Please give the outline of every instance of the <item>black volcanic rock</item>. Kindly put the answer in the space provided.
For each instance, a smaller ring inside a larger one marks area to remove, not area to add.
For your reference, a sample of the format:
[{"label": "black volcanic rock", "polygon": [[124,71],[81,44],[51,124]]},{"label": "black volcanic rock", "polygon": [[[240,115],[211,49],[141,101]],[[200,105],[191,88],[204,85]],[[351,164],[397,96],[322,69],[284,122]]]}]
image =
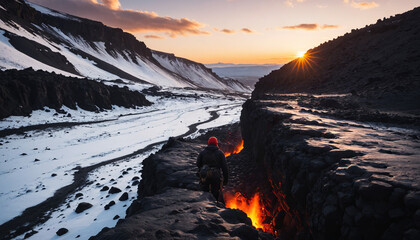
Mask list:
[{"label": "black volcanic rock", "polygon": [[[260,79],[252,95],[254,99],[261,98],[271,93],[350,93],[355,97],[364,99],[385,108],[403,110],[420,110],[420,81],[418,81],[420,74],[420,20],[420,7],[411,11],[388,18],[363,28],[354,30],[342,36],[324,43],[315,48],[308,50],[306,57],[307,65],[303,68],[299,66],[306,60],[296,59]],[[324,104],[337,107],[335,102],[325,102]]]},{"label": "black volcanic rock", "polygon": [[109,210],[111,206],[115,205],[115,201],[111,201],[106,205],[104,207],[105,210]]},{"label": "black volcanic rock", "polygon": [[45,106],[59,110],[63,105],[76,110],[76,105],[83,109],[91,111],[96,111],[99,109],[111,109],[113,105],[128,107],[143,106],[148,106],[152,104],[139,92],[131,91],[127,88],[120,88],[116,86],[108,86],[102,83],[96,81],[85,79],[78,79],[41,71],[35,71],[32,69],[12,70],[0,71],[0,111],[0,119],[13,115],[28,115],[33,110],[41,109]]},{"label": "black volcanic rock", "polygon": [[89,203],[85,202],[80,202],[82,203],[79,203],[75,211],[77,213],[81,213],[86,210],[92,207],[93,205]]},{"label": "black volcanic rock", "polygon": [[143,165],[141,181],[139,188],[139,198],[133,202],[127,210],[127,215],[124,220],[117,223],[116,227],[109,229],[105,229],[91,239],[117,239],[122,237],[126,239],[231,239],[236,236],[245,239],[274,239],[269,235],[261,238],[262,232],[252,227],[250,219],[241,210],[227,209],[221,204],[217,204],[214,198],[210,193],[201,191],[197,181],[195,161],[199,150],[207,145],[200,143],[171,139],[160,151],[144,160]]},{"label": "black volcanic rock", "polygon": [[69,230],[65,228],[61,228],[55,233],[59,236],[61,236],[67,233],[68,231]]},{"label": "black volcanic rock", "polygon": [[[245,148],[240,154],[245,154],[261,167],[270,180],[269,191],[260,191],[261,197],[268,203],[265,209],[275,209],[271,214],[275,219],[268,219],[281,238],[290,239],[300,236],[304,239],[400,239],[413,237],[417,235],[420,203],[420,176],[417,171],[419,164],[418,138],[413,138],[398,131],[384,131],[371,126],[369,122],[345,121],[339,118],[330,118],[328,111],[335,111],[335,108],[344,108],[345,102],[325,101],[330,109],[318,112],[307,105],[303,107],[297,104],[292,111],[284,101],[297,103],[306,101],[312,96],[286,95],[277,95],[263,100],[251,99],[244,104],[241,116],[241,130]],[[417,126],[408,125],[403,129],[408,133],[417,134]],[[403,147],[396,143],[404,140]],[[377,118],[378,126],[384,124]],[[258,187],[263,188],[263,184],[258,181]],[[327,132],[335,132],[331,136]],[[242,160],[239,164],[246,163]]]},{"label": "black volcanic rock", "polygon": [[113,194],[121,192],[121,190],[119,188],[115,187],[111,187],[111,188],[108,192],[111,194]]},{"label": "black volcanic rock", "polygon": [[119,200],[121,201],[125,201],[128,200],[128,194],[129,193],[125,192],[120,196]]}]

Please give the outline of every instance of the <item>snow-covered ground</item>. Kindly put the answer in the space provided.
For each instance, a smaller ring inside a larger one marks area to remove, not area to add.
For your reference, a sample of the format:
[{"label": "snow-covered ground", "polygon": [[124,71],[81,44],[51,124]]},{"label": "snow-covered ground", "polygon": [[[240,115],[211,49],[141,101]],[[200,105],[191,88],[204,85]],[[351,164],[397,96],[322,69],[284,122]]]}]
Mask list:
[{"label": "snow-covered ground", "polygon": [[[26,208],[37,205],[53,195],[55,191],[73,182],[73,175],[76,171],[75,167],[87,167],[121,157],[121,160],[97,168],[89,173],[89,183],[77,192],[83,193],[82,199],[71,196],[52,215],[50,220],[34,229],[38,232],[31,239],[54,239],[59,228],[64,227],[70,230],[66,237],[73,238],[80,234],[80,239],[86,239],[96,234],[104,227],[114,226],[117,221],[112,219],[117,215],[124,218],[126,208],[136,195],[137,186],[131,186],[133,177],[140,177],[141,162],[153,152],[158,150],[162,143],[172,136],[179,136],[189,131],[188,126],[209,120],[212,112],[217,112],[219,117],[212,121],[197,126],[198,130],[215,127],[239,121],[241,106],[245,99],[238,97],[226,97],[220,94],[211,94],[198,91],[172,89],[171,91],[185,96],[173,98],[148,97],[154,104],[149,107],[130,109],[116,107],[111,111],[96,113],[88,112],[80,109],[74,110],[64,108],[66,114],[58,114],[52,109],[34,111],[30,117],[10,117],[0,122],[0,130],[47,123],[68,122],[83,122],[84,124],[74,126],[40,129],[27,132],[23,135],[10,135],[0,139],[0,212],[0,225],[21,214]],[[74,213],[77,204],[84,201],[90,203],[94,206],[81,214]],[[99,189],[105,186],[116,186],[123,191],[117,194],[110,194]],[[124,202],[117,200],[123,192],[128,192],[129,200]],[[104,212],[104,208],[112,199],[117,204]],[[138,154],[132,154],[153,144],[157,145]],[[143,86],[133,85],[129,88],[139,90]],[[72,117],[66,117],[69,112]],[[196,136],[197,132],[190,135]]]}]

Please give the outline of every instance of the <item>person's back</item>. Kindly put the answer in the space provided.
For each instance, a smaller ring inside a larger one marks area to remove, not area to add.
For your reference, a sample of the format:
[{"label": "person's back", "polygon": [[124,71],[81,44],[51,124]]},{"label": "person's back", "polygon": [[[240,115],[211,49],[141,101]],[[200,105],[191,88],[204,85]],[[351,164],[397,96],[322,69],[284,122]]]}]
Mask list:
[{"label": "person's back", "polygon": [[215,137],[211,137],[208,142],[208,146],[200,153],[197,159],[197,165],[199,169],[200,181],[201,186],[204,191],[210,191],[217,200],[223,202],[223,196],[220,194],[221,188],[222,175],[220,174],[220,170],[222,170],[223,176],[223,184],[226,185],[228,180],[228,171],[225,157],[223,152],[218,148],[217,144],[217,140]]}]

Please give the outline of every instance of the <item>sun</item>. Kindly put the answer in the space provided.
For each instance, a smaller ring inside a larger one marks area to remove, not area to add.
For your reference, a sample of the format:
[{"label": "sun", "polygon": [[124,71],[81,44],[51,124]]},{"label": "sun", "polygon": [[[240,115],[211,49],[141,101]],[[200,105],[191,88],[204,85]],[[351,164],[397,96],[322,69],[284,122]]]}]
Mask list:
[{"label": "sun", "polygon": [[305,56],[306,52],[304,51],[299,51],[296,56],[299,58],[301,58]]}]

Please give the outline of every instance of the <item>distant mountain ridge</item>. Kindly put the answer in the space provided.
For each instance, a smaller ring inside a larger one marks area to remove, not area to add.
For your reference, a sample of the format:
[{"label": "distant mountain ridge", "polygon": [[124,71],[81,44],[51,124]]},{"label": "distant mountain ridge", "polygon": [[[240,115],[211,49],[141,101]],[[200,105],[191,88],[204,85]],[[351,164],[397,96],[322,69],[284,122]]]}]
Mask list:
[{"label": "distant mountain ridge", "polygon": [[355,96],[376,102],[382,102],[381,105],[393,105],[397,109],[403,108],[409,105],[415,108],[420,109],[420,6],[410,11],[389,18],[378,20],[376,24],[369,25],[361,29],[353,30],[345,35],[324,43],[315,48],[309,50],[304,58],[294,60],[264,77],[257,83],[252,98],[262,98],[265,94],[278,93],[350,93]]},{"label": "distant mountain ridge", "polygon": [[[236,81],[226,83],[219,77],[201,64],[191,61],[184,61],[183,69],[178,69],[179,65],[173,66],[169,63],[164,66],[155,57],[152,51],[144,43],[139,41],[132,35],[120,29],[108,27],[99,22],[81,18],[54,11],[23,0],[2,0],[0,4],[0,50],[4,53],[0,57],[0,69],[20,69],[31,67],[70,76],[76,76],[108,80],[121,78],[127,80],[148,83],[161,86],[174,87],[185,87],[231,91],[250,92],[249,88]],[[198,73],[195,69],[204,68]],[[196,72],[191,77],[190,72]]]},{"label": "distant mountain ridge", "polygon": [[242,83],[254,88],[255,83],[262,77],[268,74],[272,71],[278,69],[283,65],[277,64],[242,64],[220,63],[214,64],[206,64],[206,67],[211,68],[213,72],[222,77],[225,78],[240,80]]}]

